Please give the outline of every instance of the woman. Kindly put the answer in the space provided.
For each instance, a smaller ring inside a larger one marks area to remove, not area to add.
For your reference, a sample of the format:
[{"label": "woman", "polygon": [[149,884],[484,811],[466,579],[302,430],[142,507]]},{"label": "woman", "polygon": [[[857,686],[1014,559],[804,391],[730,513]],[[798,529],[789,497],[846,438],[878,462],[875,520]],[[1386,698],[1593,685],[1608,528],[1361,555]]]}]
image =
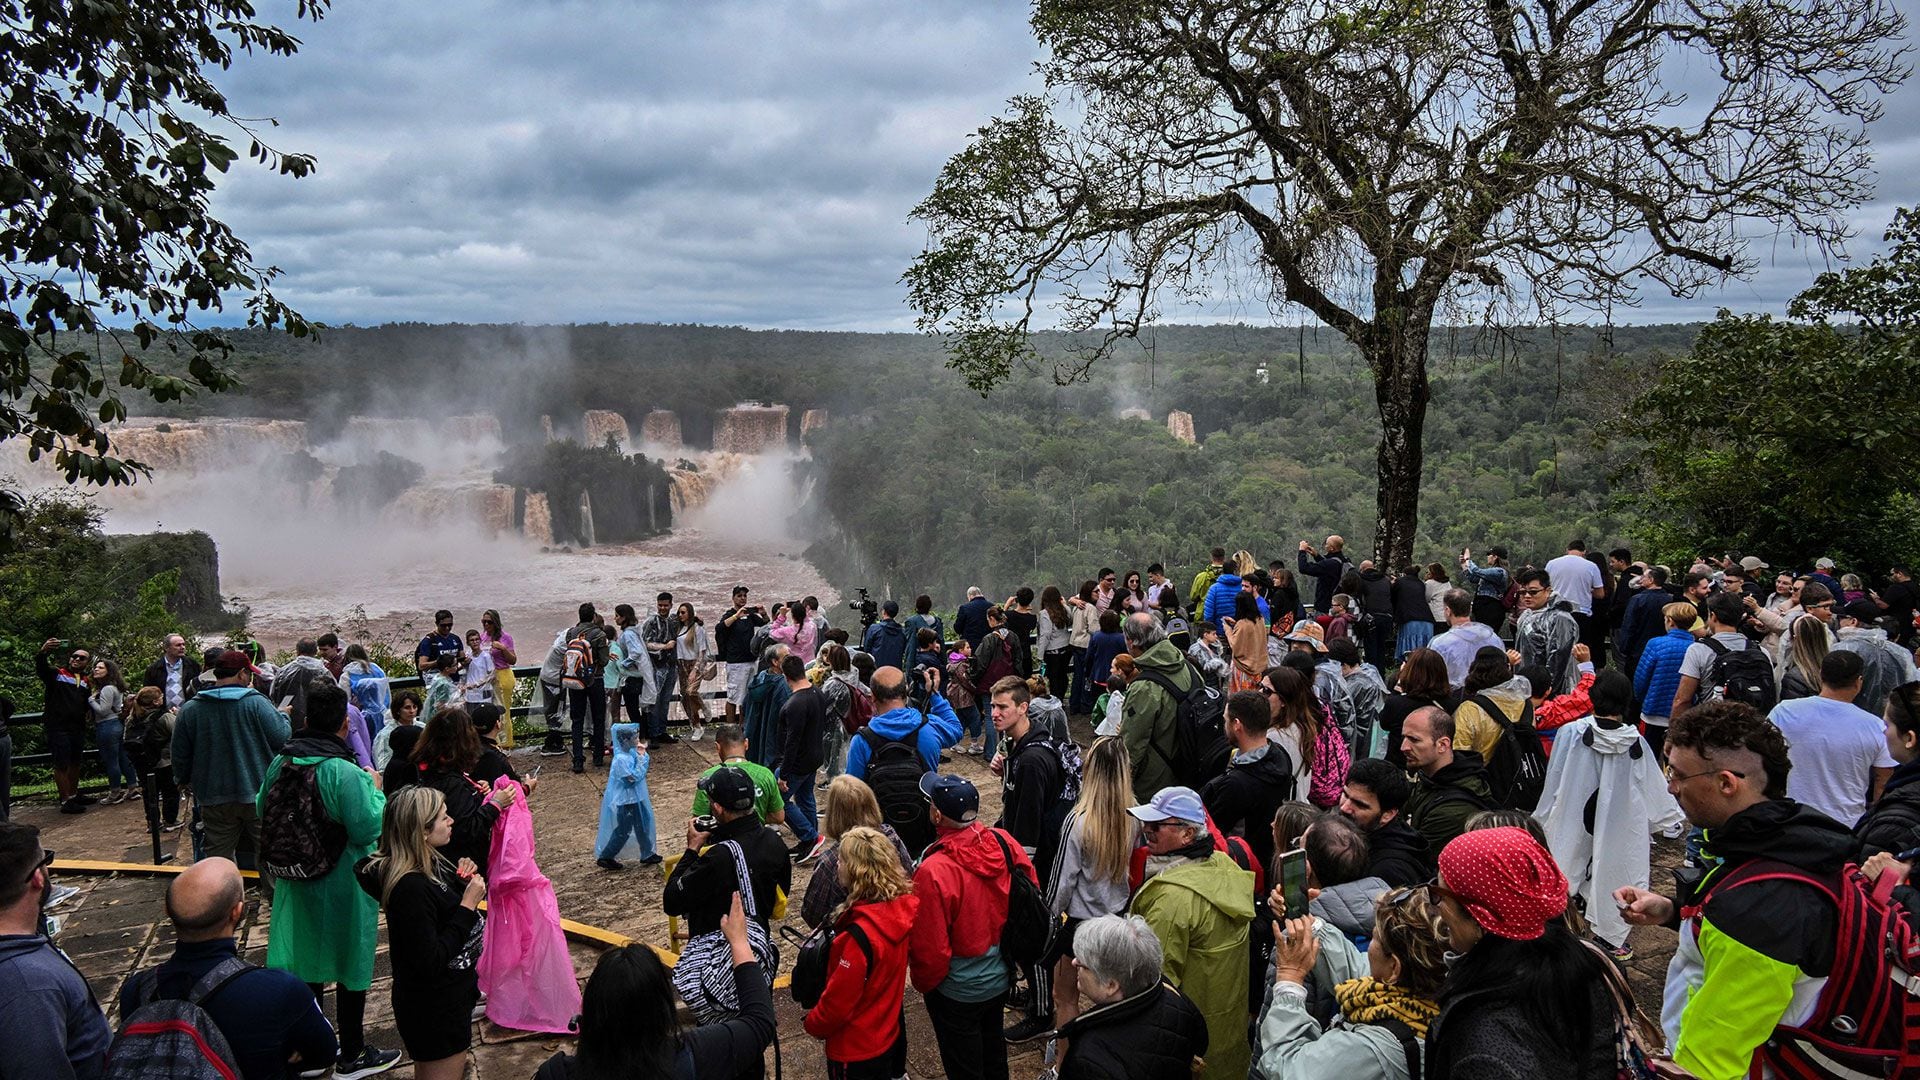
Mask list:
[{"label": "woman", "polygon": [[1843,597],[1841,607],[1868,597],[1868,593],[1860,576],[1852,573],[1841,575],[1840,581]]},{"label": "woman", "polygon": [[1886,743],[1896,766],[1886,782],[1882,793],[1858,823],[1855,832],[1866,855],[1884,852],[1898,854],[1920,845],[1920,683],[1908,683],[1889,693],[1883,719]]},{"label": "woman", "polygon": [[1615,1015],[1602,955],[1576,938],[1561,919],[1568,905],[1568,882],[1543,846],[1518,827],[1465,832],[1441,850],[1436,884],[1428,888],[1446,928],[1449,951],[1455,954],[1440,999],[1441,1011],[1430,1027],[1424,1063],[1426,1080],[1524,1080],[1541,1077],[1609,1079],[1616,1075]]},{"label": "woman", "polygon": [[140,797],[142,793],[133,763],[124,746],[125,727],[123,717],[126,707],[125,685],[118,667],[114,662],[102,659],[95,662],[90,673],[89,709],[100,759],[109,784],[108,805],[117,804],[131,797]]},{"label": "woman", "polygon": [[1268,668],[1256,684],[1267,700],[1270,714],[1268,738],[1286,752],[1292,765],[1296,798],[1304,798],[1316,805],[1325,807],[1337,804],[1339,789],[1344,787],[1345,765],[1339,767],[1340,781],[1330,798],[1314,781],[1315,772],[1325,771],[1324,759],[1329,745],[1322,729],[1331,728],[1332,742],[1345,749],[1345,741],[1339,735],[1336,725],[1326,724],[1314,695],[1311,679],[1291,666]]},{"label": "woman", "polygon": [[479,999],[477,962],[483,940],[484,918],[476,909],[486,893],[486,881],[469,860],[451,864],[443,852],[453,838],[455,823],[440,792],[416,784],[388,798],[377,851],[354,866],[360,887],[378,900],[386,914],[392,975],[391,1002],[396,1027],[420,1080],[458,1080],[464,1075],[474,1007]]},{"label": "woman", "polygon": [[480,760],[482,745],[468,713],[462,708],[446,707],[434,715],[424,727],[410,757],[417,774],[417,784],[439,791],[454,825],[450,840],[436,846],[445,846],[448,860],[468,860],[484,874],[488,863],[492,830],[503,809],[513,801],[515,789],[510,787],[491,791],[468,775]]},{"label": "woman", "polygon": [[1779,696],[1782,701],[1817,696],[1821,687],[1820,668],[1832,647],[1832,637],[1824,624],[1817,618],[1800,618],[1793,623],[1785,650],[1786,661],[1779,678]]},{"label": "woman", "polygon": [[1151,606],[1148,597],[1142,585],[1142,577],[1139,571],[1128,570],[1123,576],[1122,583],[1110,607],[1121,610],[1124,614],[1150,612]]},{"label": "woman", "polygon": [[1223,620],[1230,658],[1227,694],[1255,689],[1268,665],[1267,624],[1261,616],[1255,595],[1241,590],[1235,597],[1233,616]]},{"label": "woman", "polygon": [[[392,742],[398,730],[416,727],[421,711],[421,700],[419,694],[412,690],[406,690],[393,697],[391,707],[391,722],[385,725],[375,734],[372,749],[375,768],[383,771],[387,768],[395,753]],[[412,738],[417,739],[417,732]]]},{"label": "woman", "polygon": [[1072,644],[1072,622],[1059,587],[1049,584],[1042,590],[1036,632],[1038,645],[1051,695],[1065,700],[1070,688],[1070,678],[1075,650]]},{"label": "woman", "polygon": [[157,686],[146,686],[138,692],[129,711],[128,730],[132,736],[126,749],[138,769],[150,777],[152,791],[145,792],[147,798],[160,800],[157,809],[150,801],[146,809],[149,821],[159,820],[164,831],[174,831],[181,827],[179,816],[180,792],[173,773],[170,746],[176,715],[165,707],[164,689]]},{"label": "woman", "polygon": [[729,1080],[742,1075],[757,1075],[766,1049],[774,1041],[776,1021],[770,987],[749,942],[746,918],[737,892],[730,912],[720,919],[720,928],[730,949],[740,1013],[730,1019],[684,1031],[680,1026],[670,973],[650,947],[629,945],[603,953],[585,987],[576,1054],[557,1053],[536,1072],[534,1080],[631,1080],[643,1077],[676,1080]]},{"label": "woman", "polygon": [[1267,592],[1270,631],[1278,637],[1290,633],[1301,610],[1301,599],[1293,571],[1283,567],[1273,571],[1273,581]]},{"label": "woman", "polygon": [[[1347,1080],[1410,1080],[1409,1037],[1416,1056],[1439,1010],[1438,999],[1447,976],[1445,928],[1425,888],[1411,886],[1382,893],[1376,900],[1372,932],[1366,952],[1366,975],[1337,983],[1332,989],[1340,1014],[1325,1030],[1306,1010],[1306,981],[1323,946],[1323,936],[1315,934],[1311,916],[1287,920],[1285,936],[1276,934],[1275,987],[1270,1006],[1260,1023],[1258,1070],[1265,1079],[1337,1077]],[[1346,937],[1326,935],[1323,947],[1353,950]],[[1330,967],[1343,971],[1360,969],[1357,955]]]},{"label": "woman", "polygon": [[846,830],[835,850],[840,854],[836,875],[847,896],[831,915],[837,932],[829,948],[827,983],[818,1002],[804,1015],[804,1029],[824,1042],[831,1080],[889,1080],[906,1075],[906,1031],[903,1004],[908,956],[908,937],[918,905],[910,876],[898,860],[892,841],[876,829],[862,826]]},{"label": "woman", "polygon": [[1089,684],[1095,697],[1105,688],[1114,656],[1127,651],[1124,637],[1121,632],[1123,617],[1119,611],[1110,608],[1098,616],[1099,629],[1089,640],[1086,663]]},{"label": "woman", "polygon": [[[504,631],[500,614],[496,609],[485,609],[481,619],[482,642],[490,655],[495,686],[494,700],[510,711],[513,705],[514,695],[518,682],[512,670],[518,660],[513,637]],[[509,750],[514,747],[513,725],[509,722],[502,725],[499,744]]]},{"label": "woman", "polygon": [[691,603],[683,602],[676,611],[676,622],[682,629],[676,640],[676,655],[680,680],[681,702],[689,728],[688,739],[698,742],[705,734],[706,708],[700,694],[700,686],[706,676],[705,669],[709,661],[709,638],[703,622],[696,614]]},{"label": "woman", "polygon": [[1435,635],[1446,632],[1450,628],[1444,601],[1445,594],[1452,589],[1449,573],[1443,564],[1435,562],[1426,565],[1424,585],[1427,601],[1435,628]]},{"label": "woman", "polygon": [[645,730],[658,689],[654,666],[650,660],[634,607],[623,603],[615,607],[615,623],[619,631],[615,644],[620,661],[609,664],[620,672],[619,694],[629,721]]},{"label": "woman", "polygon": [[1073,965],[1077,930],[1085,921],[1126,911],[1129,898],[1129,858],[1138,841],[1138,822],[1127,812],[1132,802],[1129,760],[1124,740],[1117,737],[1096,739],[1084,759],[1081,793],[1061,828],[1061,840],[1046,879],[1048,909],[1055,920],[1065,919],[1054,934],[1050,955],[1043,961],[1053,966],[1052,992],[1055,1023],[1063,1027],[1080,1012]]},{"label": "woman", "polygon": [[1070,715],[1089,715],[1096,696],[1089,677],[1089,649],[1093,632],[1097,625],[1099,613],[1095,601],[1096,582],[1090,579],[1082,582],[1075,597],[1065,601],[1070,613],[1069,641],[1074,651],[1074,682],[1068,699]]},{"label": "woman", "polygon": [[[775,623],[769,628],[769,635],[775,641],[787,644],[793,654],[805,659],[816,656],[817,642],[816,629],[808,614],[804,601],[795,601],[779,609]],[[936,618],[933,627],[938,636],[939,626]]]},{"label": "woman", "polygon": [[1014,651],[1015,673],[1026,679],[1034,673],[1033,657],[1037,636],[1038,618],[1033,606],[1035,595],[1031,587],[1021,586],[1004,606],[1006,625]]},{"label": "woman", "polygon": [[1432,649],[1416,649],[1405,656],[1397,674],[1394,692],[1387,695],[1380,720],[1385,742],[1384,759],[1399,767],[1405,767],[1400,745],[1402,725],[1406,717],[1417,710],[1431,706],[1447,708],[1450,689],[1445,659]]},{"label": "woman", "polygon": [[1092,1008],[1060,1026],[1059,1080],[1187,1080],[1196,1075],[1195,1058],[1204,1057],[1209,1043],[1205,1019],[1192,1002],[1162,978],[1163,950],[1151,927],[1140,916],[1109,914],[1084,922],[1076,936],[1077,952],[1071,964],[1075,977],[1065,991],[1076,1002],[1083,996]]},{"label": "woman", "polygon": [[906,846],[889,825],[885,825],[874,792],[863,780],[843,773],[829,784],[820,834],[828,843],[815,868],[802,901],[801,916],[810,928],[816,928],[830,919],[847,897],[846,888],[839,876],[840,853],[837,843],[843,834],[854,828],[877,829],[890,840],[903,872],[911,874],[914,862]]},{"label": "woman", "polygon": [[[1043,677],[1036,675],[1025,679],[1030,695],[1028,714],[1038,728],[1046,732],[1058,743],[1072,741],[1067,714],[1063,703],[1051,694],[1049,685]],[[1120,664],[1120,657],[1116,656],[1114,662],[1116,666]]]}]

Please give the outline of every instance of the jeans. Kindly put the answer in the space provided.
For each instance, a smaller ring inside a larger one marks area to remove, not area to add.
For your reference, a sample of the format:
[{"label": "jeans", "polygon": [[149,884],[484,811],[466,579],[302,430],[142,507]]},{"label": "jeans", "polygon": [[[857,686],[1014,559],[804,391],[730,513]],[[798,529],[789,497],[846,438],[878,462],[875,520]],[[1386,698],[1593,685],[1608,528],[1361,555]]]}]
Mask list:
[{"label": "jeans", "polygon": [[787,784],[788,789],[785,796],[785,821],[792,830],[798,843],[810,845],[819,837],[814,785],[816,770],[803,773],[792,773],[782,770],[778,777]]},{"label": "jeans", "polygon": [[1070,716],[1087,715],[1091,713],[1095,697],[1094,688],[1091,683],[1090,662],[1090,653],[1084,648],[1074,648],[1069,650],[1072,654],[1073,685],[1070,693],[1068,712]]},{"label": "jeans", "polygon": [[117,791],[124,787],[130,787],[138,782],[138,775],[124,745],[124,721],[116,719],[97,722],[94,735],[102,766],[107,778],[110,790]]},{"label": "jeans", "polygon": [[583,768],[586,737],[585,725],[590,712],[592,724],[590,740],[594,764],[598,767],[604,759],[607,712],[607,698],[605,685],[591,680],[584,689],[567,691],[572,730],[571,752],[573,768]]},{"label": "jeans", "polygon": [[654,821],[650,805],[645,801],[615,806],[615,826],[606,848],[596,853],[598,858],[612,860],[625,845],[630,836],[638,840],[643,861],[651,859],[656,855]]},{"label": "jeans", "polygon": [[546,720],[546,734],[543,749],[549,751],[559,750],[563,748],[564,738],[561,717],[567,710],[567,692],[560,687],[543,682],[540,685]]},{"label": "jeans", "polygon": [[11,787],[11,763],[13,743],[10,733],[0,733],[0,821],[10,819]]},{"label": "jeans", "polygon": [[981,1002],[960,1002],[945,997],[936,989],[925,994],[925,1001],[946,1076],[951,1080],[1008,1080],[1007,1047],[1002,1030],[1002,1017],[1006,996],[1004,992],[989,1000]]},{"label": "jeans", "polygon": [[656,738],[666,733],[669,709],[673,695],[671,691],[675,683],[677,673],[673,664],[669,663],[664,665],[655,665],[655,671],[657,690],[656,699],[652,705],[649,720],[649,735]]}]

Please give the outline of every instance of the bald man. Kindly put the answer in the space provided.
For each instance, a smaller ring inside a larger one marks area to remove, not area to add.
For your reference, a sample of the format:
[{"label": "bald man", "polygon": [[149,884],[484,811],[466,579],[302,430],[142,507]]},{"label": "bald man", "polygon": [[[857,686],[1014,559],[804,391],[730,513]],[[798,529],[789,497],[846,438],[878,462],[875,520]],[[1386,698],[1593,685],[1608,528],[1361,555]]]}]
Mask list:
[{"label": "bald man", "polygon": [[[227,1040],[243,1078],[261,1080],[324,1068],[334,1062],[338,1049],[334,1034],[304,982],[288,972],[256,967],[238,960],[235,931],[245,914],[244,884],[236,864],[224,858],[208,858],[194,864],[172,881],[166,895],[165,910],[178,938],[173,955],[158,967],[129,976],[119,995],[119,1015],[123,1023],[141,1006],[156,998],[185,998],[196,984],[213,973],[217,987],[200,1002]],[[371,1074],[340,1074],[343,1079]]]}]

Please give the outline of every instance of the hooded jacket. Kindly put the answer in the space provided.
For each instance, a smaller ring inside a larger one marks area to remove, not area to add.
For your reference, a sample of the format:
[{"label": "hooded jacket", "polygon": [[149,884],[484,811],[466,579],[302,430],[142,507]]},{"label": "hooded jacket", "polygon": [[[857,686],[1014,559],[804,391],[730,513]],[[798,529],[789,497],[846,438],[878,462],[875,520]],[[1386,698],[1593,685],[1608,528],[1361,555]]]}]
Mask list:
[{"label": "hooded jacket", "polygon": [[1225,772],[1209,780],[1199,792],[1204,806],[1214,825],[1227,834],[1243,836],[1256,859],[1264,866],[1271,862],[1274,842],[1271,824],[1279,804],[1300,799],[1306,793],[1297,791],[1295,765],[1284,748],[1275,742],[1267,741],[1254,751],[1257,757],[1242,762],[1244,755],[1236,753]]},{"label": "hooded jacket", "polygon": [[0,1076],[74,1078],[85,1080],[102,1076],[112,1033],[81,972],[45,937],[36,935],[0,935],[0,1015],[6,1018],[7,1037],[0,1041]]},{"label": "hooded jacket", "polygon": [[[920,900],[909,893],[886,901],[855,904],[838,921],[839,932],[830,945],[827,982],[818,1003],[803,1017],[806,1032],[825,1041],[825,1054],[831,1062],[862,1062],[889,1052],[899,1035],[908,960],[908,941]],[[871,951],[871,958],[847,929],[858,926]]]},{"label": "hooded jacket", "polygon": [[1478,811],[1496,806],[1483,760],[1470,750],[1456,750],[1454,761],[1431,776],[1417,773],[1403,813],[1410,825],[1424,837],[1431,851],[1438,853],[1450,841],[1464,832],[1467,819]]},{"label": "hooded jacket", "polygon": [[1667,717],[1680,683],[1680,671],[1685,653],[1695,640],[1689,630],[1676,628],[1648,641],[1642,649],[1635,674],[1635,701],[1644,716]]},{"label": "hooded jacket", "polygon": [[1886,631],[1877,627],[1839,628],[1834,650],[1855,652],[1863,661],[1862,687],[1853,703],[1877,717],[1882,715],[1888,694],[1897,687],[1920,679],[1912,654],[1902,647],[1889,640]]},{"label": "hooded jacket", "polygon": [[1880,798],[1868,810],[1857,825],[1855,835],[1861,845],[1861,859],[1882,851],[1897,853],[1920,845],[1920,759],[1898,766],[1891,774]]},{"label": "hooded jacket", "polygon": [[1192,1001],[1167,982],[1158,982],[1146,992],[1087,1010],[1062,1027],[1059,1035],[1068,1042],[1068,1049],[1058,1066],[1059,1080],[1184,1080],[1192,1074],[1192,1057],[1206,1057],[1209,1043],[1206,1021]]},{"label": "hooded jacket", "polygon": [[[1157,683],[1141,676],[1129,685],[1123,704],[1122,735],[1129,754],[1133,795],[1139,803],[1146,803],[1158,790],[1178,783],[1172,762],[1176,749],[1174,724],[1177,702]],[[1168,641],[1157,642],[1135,659],[1138,670],[1160,675],[1183,693],[1190,692],[1198,680],[1182,654]]]},{"label": "hooded jacket", "polygon": [[1330,923],[1348,937],[1357,940],[1371,937],[1373,932],[1376,898],[1392,886],[1379,877],[1367,876],[1357,880],[1322,888],[1317,896],[1309,902],[1310,913]]},{"label": "hooded jacket", "polygon": [[[1456,733],[1453,741],[1456,749],[1471,750],[1485,760],[1490,758],[1495,747],[1504,734],[1502,727],[1474,701],[1472,696],[1467,696],[1454,711]],[[1531,685],[1526,678],[1516,675],[1498,686],[1480,691],[1500,709],[1508,723],[1518,723],[1531,697]]]},{"label": "hooded jacket", "polygon": [[253,804],[261,788],[268,765],[292,735],[289,720],[256,690],[236,685],[219,685],[201,691],[179,709],[172,745],[175,773],[183,786],[190,785],[196,802],[202,806]]},{"label": "hooded jacket", "polygon": [[[923,714],[910,706],[902,705],[877,714],[867,724],[874,734],[884,739],[907,740],[918,727],[917,744],[921,760],[927,771],[937,771],[940,753],[957,742],[962,729],[956,713],[943,695],[936,691],[930,697],[923,727]],[[856,778],[865,780],[867,767],[873,751],[865,738],[856,736],[849,741],[845,771]]]},{"label": "hooded jacket", "polygon": [[1579,628],[1572,615],[1572,604],[1563,600],[1557,600],[1546,607],[1536,610],[1524,610],[1517,616],[1515,646],[1522,656],[1522,665],[1537,665],[1548,670],[1550,688],[1556,693],[1567,693],[1573,688],[1576,674],[1571,658],[1572,649],[1579,639]]},{"label": "hooded jacket", "polygon": [[1430,623],[1434,621],[1431,607],[1428,602],[1425,583],[1416,575],[1406,574],[1393,579],[1391,586],[1391,608],[1395,624],[1402,626],[1417,623]]},{"label": "hooded jacket", "polygon": [[914,873],[914,893],[919,899],[910,939],[910,981],[923,994],[936,990],[959,1001],[989,1001],[1007,989],[1006,967],[999,954],[999,940],[1006,918],[1011,883],[1005,855],[992,833],[1005,840],[1015,867],[1037,883],[1034,867],[1017,840],[975,822],[961,828],[943,830],[921,860]]},{"label": "hooded jacket", "polygon": [[1391,887],[1409,886],[1430,881],[1435,869],[1435,854],[1424,837],[1409,825],[1404,810],[1392,820],[1368,834],[1369,856],[1368,875],[1383,879]]},{"label": "hooded jacket", "polygon": [[1683,917],[1678,944],[1668,970],[1661,1019],[1676,1062],[1704,1080],[1747,1076],[1754,1052],[1780,1023],[1800,1023],[1809,1017],[1834,961],[1838,914],[1821,893],[1795,881],[1774,879],[1717,890],[1716,883],[1748,861],[1763,858],[1784,862],[1810,873],[1836,877],[1857,850],[1850,832],[1833,820],[1788,798],[1758,803],[1703,833],[1703,856],[1710,869],[1705,873],[1678,871],[1676,905]]},{"label": "hooded jacket", "polygon": [[[1357,598],[1359,611],[1392,619],[1394,610],[1392,594],[1392,582],[1379,567],[1372,567],[1360,572],[1362,597]],[[1420,613],[1418,621],[1428,621],[1423,592],[1420,597]]]},{"label": "hooded jacket", "polygon": [[905,669],[911,645],[904,628],[898,623],[890,619],[881,619],[869,626],[862,638],[861,648],[872,657],[877,667],[893,667]]},{"label": "hooded jacket", "polygon": [[1205,1018],[1209,1035],[1204,1076],[1213,1080],[1245,1080],[1251,1060],[1246,1038],[1248,1015],[1249,926],[1254,916],[1254,874],[1238,867],[1229,856],[1216,850],[1202,860],[1190,860],[1154,875],[1141,886],[1129,909],[1150,924],[1163,947],[1163,972],[1168,981],[1189,997]]},{"label": "hooded jacket", "polygon": [[1233,573],[1222,573],[1208,589],[1202,607],[1201,620],[1221,627],[1221,616],[1233,616],[1236,604],[1236,598],[1242,587],[1242,577]]},{"label": "hooded jacket", "polygon": [[346,845],[332,871],[312,881],[284,880],[276,883],[267,957],[267,966],[292,972],[308,983],[339,983],[349,990],[366,990],[370,985],[378,933],[379,905],[359,887],[354,878],[353,865],[372,854],[380,835],[386,800],[369,775],[357,765],[345,742],[334,736],[307,731],[292,740],[270,764],[255,805],[266,828],[267,793],[288,764],[311,768],[326,816],[344,828]]}]

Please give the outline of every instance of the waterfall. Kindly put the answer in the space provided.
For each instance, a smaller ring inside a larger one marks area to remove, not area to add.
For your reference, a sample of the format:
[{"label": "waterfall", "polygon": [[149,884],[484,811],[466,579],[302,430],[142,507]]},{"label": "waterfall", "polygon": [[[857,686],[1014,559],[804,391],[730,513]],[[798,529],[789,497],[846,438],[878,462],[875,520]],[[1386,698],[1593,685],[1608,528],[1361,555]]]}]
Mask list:
[{"label": "waterfall", "polygon": [[822,408],[810,408],[803,412],[800,425],[800,437],[804,443],[810,433],[827,425],[829,416],[828,411]]},{"label": "waterfall", "polygon": [[530,492],[526,495],[522,531],[528,539],[542,546],[553,546],[555,541],[550,506],[545,492]]},{"label": "waterfall", "polygon": [[656,409],[647,413],[642,422],[642,439],[646,444],[667,448],[679,448],[683,442],[680,422],[676,412]]},{"label": "waterfall", "polygon": [[713,439],[713,448],[718,451],[748,454],[755,454],[785,446],[787,438],[789,407],[784,405],[742,404],[723,410],[717,415]]},{"label": "waterfall", "polygon": [[1120,410],[1119,419],[1128,419],[1151,420],[1151,415],[1149,411],[1143,408],[1135,407],[1131,407]]},{"label": "waterfall", "polygon": [[584,444],[589,447],[598,447],[603,445],[609,436],[614,437],[624,452],[631,441],[629,427],[624,417],[618,413],[610,410],[591,409],[584,412],[583,419],[585,433]]},{"label": "waterfall", "polygon": [[544,441],[549,443],[557,440],[552,416],[543,414],[540,418],[540,424]]},{"label": "waterfall", "polygon": [[498,418],[490,414],[471,414],[444,418],[439,424],[439,430],[445,436],[451,439],[473,442],[484,440],[500,441],[501,430]]},{"label": "waterfall", "polygon": [[1174,410],[1169,413],[1167,419],[1167,426],[1170,434],[1177,439],[1191,445],[1197,442],[1192,414],[1184,411]]},{"label": "waterfall", "polygon": [[580,543],[585,547],[593,547],[595,542],[591,497],[587,491],[582,491],[580,511],[581,531]]}]

